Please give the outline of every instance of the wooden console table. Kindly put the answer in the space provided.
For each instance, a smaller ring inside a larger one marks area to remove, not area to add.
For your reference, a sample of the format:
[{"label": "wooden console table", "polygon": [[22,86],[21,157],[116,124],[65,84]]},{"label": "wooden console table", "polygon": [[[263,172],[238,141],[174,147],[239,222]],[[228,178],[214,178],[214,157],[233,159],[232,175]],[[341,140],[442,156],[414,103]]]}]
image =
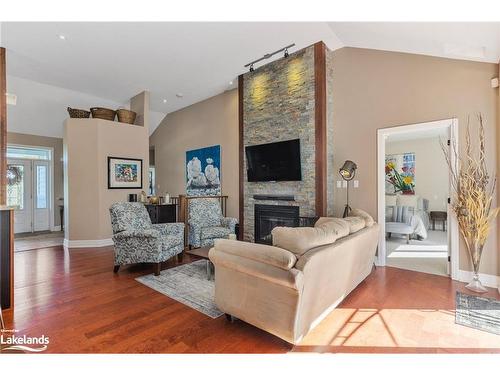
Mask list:
[{"label": "wooden console table", "polygon": [[173,223],[177,221],[177,204],[163,204],[159,205],[147,204],[145,206],[149,214],[151,220],[153,224],[168,223]]},{"label": "wooden console table", "polygon": [[447,212],[443,211],[431,211],[430,214],[430,219],[432,222],[432,229],[435,230],[435,225],[436,221],[441,222],[442,222],[442,230],[444,231],[446,230],[447,218]]}]

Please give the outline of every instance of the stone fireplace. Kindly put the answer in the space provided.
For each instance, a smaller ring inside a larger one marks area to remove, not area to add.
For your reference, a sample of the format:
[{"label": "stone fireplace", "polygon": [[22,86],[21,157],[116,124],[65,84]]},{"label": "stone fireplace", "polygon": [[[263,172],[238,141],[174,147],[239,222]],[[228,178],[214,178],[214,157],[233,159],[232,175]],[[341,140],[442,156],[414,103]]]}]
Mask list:
[{"label": "stone fireplace", "polygon": [[[241,237],[244,241],[269,243],[270,238],[263,232],[270,232],[271,226],[282,225],[283,220],[295,220],[294,226],[300,225],[301,217],[310,218],[331,214],[333,207],[333,175],[332,122],[333,122],[331,82],[332,78],[332,65],[331,52],[320,42],[290,54],[288,58],[279,59],[239,76],[240,174],[240,219]],[[247,163],[244,147],[288,140],[300,139],[301,181],[249,182],[247,176]],[[263,205],[271,206],[277,215],[273,219],[266,213],[261,213],[258,208]],[[287,209],[294,210],[295,219],[285,216],[278,216]],[[294,198],[286,200],[279,196],[289,196]]]},{"label": "stone fireplace", "polygon": [[299,206],[294,206],[274,205],[254,204],[254,223],[255,243],[272,244],[272,239],[271,232],[274,227],[280,226],[295,227],[299,226]]}]

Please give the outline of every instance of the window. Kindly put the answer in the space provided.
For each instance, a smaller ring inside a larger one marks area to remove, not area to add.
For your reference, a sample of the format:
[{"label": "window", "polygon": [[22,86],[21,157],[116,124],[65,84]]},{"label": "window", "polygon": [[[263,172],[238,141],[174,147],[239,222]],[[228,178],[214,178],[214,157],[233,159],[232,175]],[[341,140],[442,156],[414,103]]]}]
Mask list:
[{"label": "window", "polygon": [[17,146],[7,146],[7,158],[18,159],[51,160],[51,151],[46,149],[34,148],[25,147]]},{"label": "window", "polygon": [[149,190],[149,195],[154,195],[155,193],[155,168],[153,167],[149,167],[149,187],[148,192]]},{"label": "window", "polygon": [[21,210],[24,208],[24,166],[22,165],[9,164],[7,168],[7,205],[17,207]]},{"label": "window", "polygon": [[47,167],[44,165],[37,165],[36,168],[36,209],[43,209],[47,208]]}]

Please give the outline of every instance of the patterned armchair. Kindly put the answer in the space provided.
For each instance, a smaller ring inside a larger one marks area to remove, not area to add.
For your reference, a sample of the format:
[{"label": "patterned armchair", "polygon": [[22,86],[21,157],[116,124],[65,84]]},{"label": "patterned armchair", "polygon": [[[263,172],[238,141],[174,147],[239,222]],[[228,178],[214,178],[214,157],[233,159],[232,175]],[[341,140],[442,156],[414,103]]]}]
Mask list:
[{"label": "patterned armchair", "polygon": [[189,246],[195,248],[213,245],[215,239],[220,238],[227,238],[229,234],[235,233],[235,226],[238,222],[237,218],[223,217],[220,204],[218,198],[198,198],[198,199],[189,199],[188,216],[189,234],[188,238]]},{"label": "patterned armchair", "polygon": [[112,204],[110,208],[111,221],[113,233],[113,239],[115,251],[114,268],[114,273],[118,272],[120,265],[139,263],[155,263],[155,275],[158,276],[160,272],[160,263],[176,255],[181,259],[184,246],[184,223],[152,224],[148,213],[143,204],[139,203],[120,202]]}]

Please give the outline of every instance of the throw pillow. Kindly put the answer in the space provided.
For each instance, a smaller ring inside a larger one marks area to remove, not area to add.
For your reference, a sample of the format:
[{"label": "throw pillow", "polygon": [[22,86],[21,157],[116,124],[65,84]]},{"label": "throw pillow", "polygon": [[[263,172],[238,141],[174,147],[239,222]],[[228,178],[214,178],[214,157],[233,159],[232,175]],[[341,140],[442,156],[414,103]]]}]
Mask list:
[{"label": "throw pillow", "polygon": [[350,213],[349,216],[354,217],[358,217],[362,218],[365,222],[365,226],[368,227],[370,227],[374,225],[374,221],[373,217],[363,210],[358,208],[354,208]]}]

